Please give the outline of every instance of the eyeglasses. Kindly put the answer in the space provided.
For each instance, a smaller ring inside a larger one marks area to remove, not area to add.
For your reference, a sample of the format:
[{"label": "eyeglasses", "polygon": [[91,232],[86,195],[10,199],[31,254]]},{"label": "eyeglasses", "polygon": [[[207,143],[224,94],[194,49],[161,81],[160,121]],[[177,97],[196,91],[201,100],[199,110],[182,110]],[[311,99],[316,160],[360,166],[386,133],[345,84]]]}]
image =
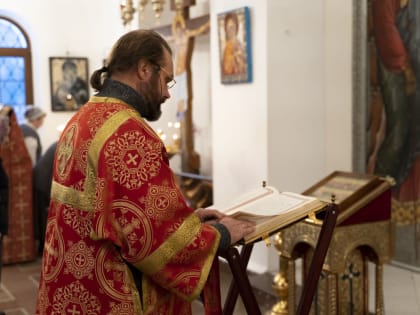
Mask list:
[{"label": "eyeglasses", "polygon": [[176,80],[169,74],[167,70],[166,70],[160,65],[156,63],[153,63],[157,68],[158,71],[161,70],[169,77],[172,78],[170,81],[166,83],[168,89],[171,89],[176,84]]}]

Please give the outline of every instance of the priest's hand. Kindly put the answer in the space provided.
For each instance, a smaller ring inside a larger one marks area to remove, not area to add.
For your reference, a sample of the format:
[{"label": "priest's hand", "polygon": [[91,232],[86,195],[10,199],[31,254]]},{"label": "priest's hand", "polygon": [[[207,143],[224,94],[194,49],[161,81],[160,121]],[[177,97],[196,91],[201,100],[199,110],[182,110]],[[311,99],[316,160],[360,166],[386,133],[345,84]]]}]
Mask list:
[{"label": "priest's hand", "polygon": [[230,234],[231,240],[231,244],[234,244],[241,240],[243,237],[255,231],[255,222],[246,221],[244,220],[240,220],[233,218],[229,216],[225,216],[219,220],[219,223],[223,224],[228,230]]},{"label": "priest's hand", "polygon": [[196,212],[200,219],[202,223],[207,223],[212,224],[210,223],[215,223],[219,222],[219,220],[226,216],[225,214],[215,209],[208,209],[200,208],[196,210]]}]

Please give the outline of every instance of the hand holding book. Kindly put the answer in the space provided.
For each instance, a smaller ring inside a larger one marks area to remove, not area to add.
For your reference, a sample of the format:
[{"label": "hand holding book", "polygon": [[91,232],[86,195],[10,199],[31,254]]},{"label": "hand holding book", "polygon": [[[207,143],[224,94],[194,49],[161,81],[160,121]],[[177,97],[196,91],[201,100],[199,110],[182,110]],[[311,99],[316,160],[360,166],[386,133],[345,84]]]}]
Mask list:
[{"label": "hand holding book", "polygon": [[255,222],[239,219],[234,218],[226,214],[215,209],[197,209],[196,212],[200,219],[203,223],[212,224],[219,223],[224,225],[229,232],[231,240],[231,244],[235,244],[242,239],[247,235],[255,231]]},{"label": "hand holding book", "polygon": [[229,216],[225,216],[218,222],[222,224],[229,230],[231,239],[231,244],[234,244],[245,238],[249,234],[254,232],[256,228],[256,224],[255,222],[239,219]]},{"label": "hand holding book", "polygon": [[199,217],[201,221],[201,222],[206,223],[217,222],[221,219],[226,216],[226,214],[215,209],[208,209],[200,208],[195,211]]}]

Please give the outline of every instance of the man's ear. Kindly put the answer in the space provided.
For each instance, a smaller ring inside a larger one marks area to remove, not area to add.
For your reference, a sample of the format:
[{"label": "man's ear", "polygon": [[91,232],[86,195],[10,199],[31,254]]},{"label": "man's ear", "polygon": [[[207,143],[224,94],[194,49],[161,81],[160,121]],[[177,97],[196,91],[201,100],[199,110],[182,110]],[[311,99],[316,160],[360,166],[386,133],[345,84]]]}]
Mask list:
[{"label": "man's ear", "polygon": [[151,70],[150,63],[143,59],[139,61],[137,67],[137,71],[139,75],[140,79],[148,79],[150,76]]}]

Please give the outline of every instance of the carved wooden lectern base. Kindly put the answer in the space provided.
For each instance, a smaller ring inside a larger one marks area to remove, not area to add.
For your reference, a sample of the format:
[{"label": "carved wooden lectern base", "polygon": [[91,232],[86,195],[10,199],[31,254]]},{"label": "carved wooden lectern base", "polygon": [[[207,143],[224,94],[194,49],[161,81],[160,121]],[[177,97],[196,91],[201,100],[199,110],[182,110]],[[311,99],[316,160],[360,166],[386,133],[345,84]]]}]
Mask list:
[{"label": "carved wooden lectern base", "polygon": [[[392,252],[390,244],[392,244],[392,223],[387,221],[370,224],[362,224],[340,227],[336,227],[324,265],[318,285],[315,302],[313,306],[316,310],[316,314],[369,314],[369,273],[368,262],[374,263],[375,268],[374,284],[375,292],[375,314],[384,314],[383,293],[383,264],[390,260]],[[307,277],[305,270],[312,252],[309,246],[296,247],[296,240],[303,240],[307,244],[315,244],[319,231],[319,227],[302,221],[282,232],[281,258],[283,262],[283,268],[280,272],[284,275],[283,282],[283,294],[287,296],[282,308],[272,309],[272,315],[285,314],[295,314],[297,293],[296,276],[296,260],[302,257],[302,266],[303,280]]]},{"label": "carved wooden lectern base", "polygon": [[[313,314],[369,314],[369,285],[373,286],[375,290],[375,299],[374,310],[375,314],[384,314],[383,287],[383,264],[389,261],[393,255],[394,241],[394,227],[390,217],[391,205],[391,182],[385,179],[372,176],[340,172],[335,172],[302,194],[308,195],[329,194],[336,191],[341,195],[338,201],[338,212],[337,225],[334,231],[318,284],[312,305]],[[297,296],[296,271],[296,260],[302,258],[302,278],[304,283],[310,275],[308,268],[321,228],[321,222],[314,222],[302,221],[285,229],[277,236],[276,243],[280,258],[280,271],[274,280],[273,287],[279,295],[279,302],[272,308],[271,315],[300,314],[295,312]],[[374,284],[369,283],[369,266],[374,266]]]}]

